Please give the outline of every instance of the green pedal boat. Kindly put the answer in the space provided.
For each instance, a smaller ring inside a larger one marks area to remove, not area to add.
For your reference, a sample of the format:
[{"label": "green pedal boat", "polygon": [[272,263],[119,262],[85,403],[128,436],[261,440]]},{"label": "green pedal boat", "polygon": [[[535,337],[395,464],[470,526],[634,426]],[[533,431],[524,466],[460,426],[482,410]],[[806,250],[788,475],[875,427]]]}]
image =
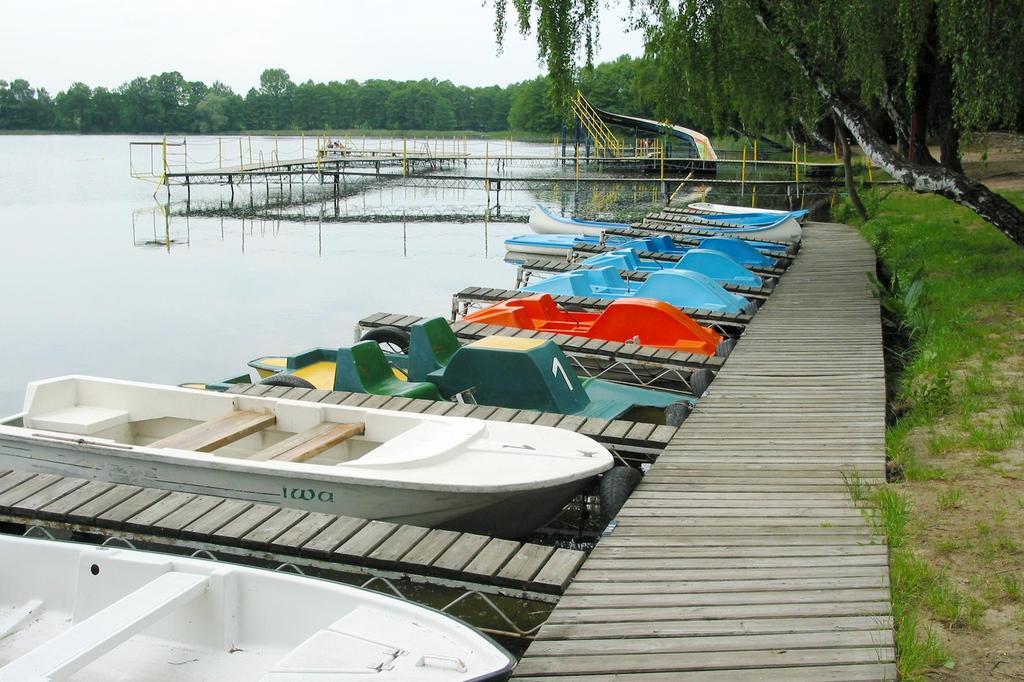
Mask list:
[{"label": "green pedal boat", "polygon": [[444,318],[432,318],[412,326],[408,350],[396,347],[387,352],[376,340],[364,340],[350,347],[313,349],[291,356],[261,357],[249,363],[262,377],[261,383],[436,400],[448,400],[492,406],[534,410],[582,416],[677,425],[684,420],[696,398],[687,395],[578,376],[562,350],[549,340],[491,336],[462,345]]}]

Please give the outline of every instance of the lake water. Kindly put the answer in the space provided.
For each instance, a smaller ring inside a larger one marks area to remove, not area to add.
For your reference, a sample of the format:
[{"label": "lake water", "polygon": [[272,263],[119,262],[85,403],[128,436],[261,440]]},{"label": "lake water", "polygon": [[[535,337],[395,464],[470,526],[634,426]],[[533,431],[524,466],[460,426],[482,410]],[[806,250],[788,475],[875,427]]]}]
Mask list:
[{"label": "lake water", "polygon": [[[423,188],[390,183],[365,187],[348,183],[338,206],[318,185],[270,187],[268,209],[266,187],[238,187],[233,210],[228,210],[228,187],[194,187],[186,215],[184,187],[173,187],[168,210],[165,190],[130,173],[162,167],[160,145],[130,147],[128,136],[0,136],[0,334],[0,415],[19,411],[27,381],[74,373],[165,383],[217,380],[245,372],[247,360],[266,354],[289,354],[315,346],[337,346],[351,342],[356,321],[379,311],[448,316],[452,294],[468,286],[513,287],[515,268],[503,261],[505,238],[529,230],[522,220],[536,200],[554,201],[571,213],[579,205],[586,216],[618,210],[637,217],[661,204],[654,186],[551,187],[528,191],[502,191],[496,212],[482,188]],[[189,137],[187,147],[168,147],[169,164],[195,169],[261,159],[311,157],[316,143],[311,139]],[[480,155],[551,156],[553,146],[502,141],[436,139],[430,142],[434,151],[466,149]],[[492,162],[489,174],[549,174],[572,171],[528,160],[500,169]],[[352,138],[349,147],[401,151],[402,141]],[[438,171],[482,173],[481,165]],[[730,195],[716,189],[716,200],[729,201]],[[757,205],[774,205],[767,195]],[[423,141],[408,146],[422,152]]]},{"label": "lake water", "polygon": [[[487,199],[482,190],[446,191],[388,187],[353,196],[341,202],[341,212],[421,210],[428,205],[445,214],[457,208],[470,216],[468,222],[317,223],[318,202],[304,207],[307,222],[260,218],[179,216],[184,189],[173,187],[168,249],[163,212],[152,195],[156,186],[130,177],[128,136],[0,136],[0,290],[0,414],[19,411],[26,382],[72,372],[164,383],[218,379],[246,371],[246,361],[264,354],[295,352],[316,345],[334,346],[350,343],[357,319],[378,311],[448,316],[451,294],[469,285],[512,287],[515,269],[504,261],[503,239],[528,229],[524,224],[483,221]],[[502,194],[503,211],[523,215],[536,198],[529,191]],[[227,188],[206,187],[193,191],[193,207],[227,200]],[[217,139],[190,140],[190,155],[209,155]],[[256,142],[268,149],[273,140]],[[530,146],[516,143],[516,153]],[[243,189],[238,202],[248,201]]]}]

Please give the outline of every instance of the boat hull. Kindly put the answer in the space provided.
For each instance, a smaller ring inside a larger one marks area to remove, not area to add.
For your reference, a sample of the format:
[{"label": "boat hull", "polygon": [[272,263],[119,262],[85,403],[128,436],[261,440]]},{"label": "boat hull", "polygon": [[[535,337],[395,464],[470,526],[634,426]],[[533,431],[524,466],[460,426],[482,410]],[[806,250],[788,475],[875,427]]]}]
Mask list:
[{"label": "boat hull", "polygon": [[6,560],[0,568],[0,613],[4,614],[4,646],[0,648],[0,681],[73,679],[82,682],[128,680],[135,682],[223,680],[336,680],[392,682],[467,682],[506,679],[515,659],[486,636],[444,614],[390,596],[339,583],[223,562],[41,539],[0,537],[0,548]]},{"label": "boat hull", "polygon": [[252,470],[220,460],[207,466],[139,455],[133,452],[74,443],[48,443],[41,439],[0,434],[0,466],[36,473],[53,474],[195,494],[210,495],[297,509],[428,527],[509,537],[525,536],[554,517],[572,497],[593,479],[585,478],[527,489],[501,492],[478,492],[429,488],[403,488],[371,483],[341,482],[271,471]]},{"label": "boat hull", "polygon": [[799,220],[805,217],[809,211],[805,209],[791,211],[774,209],[747,207],[706,202],[696,202],[688,205],[687,208],[707,214],[711,215],[716,214],[728,214],[740,216],[761,214],[781,216],[790,216]]}]

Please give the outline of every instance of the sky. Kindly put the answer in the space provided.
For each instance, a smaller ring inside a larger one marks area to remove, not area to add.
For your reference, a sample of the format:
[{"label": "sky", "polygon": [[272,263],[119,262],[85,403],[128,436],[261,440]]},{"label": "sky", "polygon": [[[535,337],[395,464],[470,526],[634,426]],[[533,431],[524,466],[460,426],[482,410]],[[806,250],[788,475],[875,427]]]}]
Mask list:
[{"label": "sky", "polygon": [[[538,61],[534,35],[524,39],[510,26],[502,55],[497,55],[493,29],[494,7],[479,0],[305,0],[298,2],[255,0],[179,0],[168,4],[149,0],[22,0],[5,4],[0,31],[0,80],[23,78],[53,94],[76,81],[112,88],[136,77],[177,70],[188,80],[222,81],[242,95],[257,84],[263,68],[283,67],[295,82],[378,78],[400,80],[435,78],[469,86],[502,85],[535,77],[545,69]],[[636,56],[642,54],[642,35],[625,31],[625,3],[603,10],[600,49],[594,61],[608,61],[626,53]]]}]

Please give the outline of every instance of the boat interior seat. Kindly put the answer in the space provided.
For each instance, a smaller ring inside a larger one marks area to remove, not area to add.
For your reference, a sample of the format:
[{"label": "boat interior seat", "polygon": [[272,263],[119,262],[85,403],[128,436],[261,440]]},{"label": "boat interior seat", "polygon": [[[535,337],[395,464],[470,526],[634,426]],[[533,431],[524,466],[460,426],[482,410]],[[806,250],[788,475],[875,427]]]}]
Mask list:
[{"label": "boat interior seat", "polygon": [[11,662],[2,669],[2,678],[10,680],[34,680],[65,679],[144,629],[203,594],[208,587],[208,576],[182,572],[169,571],[81,621]]},{"label": "boat interior seat", "polygon": [[389,362],[378,344],[373,341],[363,341],[348,347],[338,348],[335,373],[334,390],[437,400],[442,400],[442,396],[435,385],[428,382],[404,381],[396,377]]},{"label": "boat interior seat", "polygon": [[412,325],[410,332],[409,373],[410,378],[416,381],[424,381],[428,374],[448,364],[456,352],[461,348],[461,344],[447,321],[441,317],[434,317]]},{"label": "boat interior seat", "polygon": [[90,435],[117,426],[129,423],[129,413],[123,410],[92,406],[82,405],[60,409],[39,415],[29,415],[26,425],[27,427],[78,435]]},{"label": "boat interior seat", "polygon": [[254,461],[299,462],[307,460],[357,435],[362,435],[365,431],[365,423],[338,423],[324,422],[310,429],[293,435],[271,446],[250,455],[246,458]]},{"label": "boat interior seat", "polygon": [[159,448],[170,448],[200,452],[211,452],[259,431],[276,423],[276,415],[271,413],[234,410],[224,415],[193,426],[151,443],[148,447]]}]

